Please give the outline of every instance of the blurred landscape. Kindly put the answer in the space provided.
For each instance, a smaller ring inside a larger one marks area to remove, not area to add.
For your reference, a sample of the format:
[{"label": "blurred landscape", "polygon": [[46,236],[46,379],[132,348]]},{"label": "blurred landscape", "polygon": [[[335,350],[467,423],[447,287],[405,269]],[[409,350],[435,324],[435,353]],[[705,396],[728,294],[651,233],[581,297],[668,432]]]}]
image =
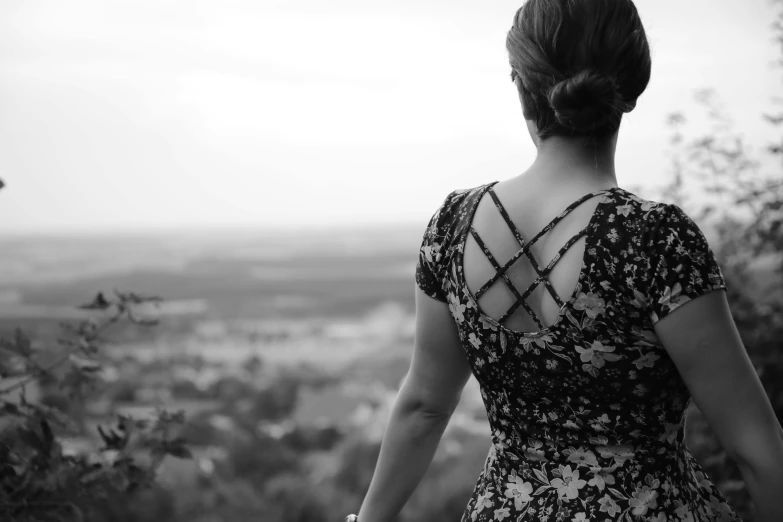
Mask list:
[{"label": "blurred landscape", "polygon": [[71,307],[75,301],[97,291],[115,288],[134,288],[136,292],[164,294],[173,315],[202,314],[211,318],[318,316],[349,315],[387,301],[407,305],[412,298],[413,276],[420,230],[410,227],[398,229],[382,228],[367,230],[334,229],[330,231],[258,233],[233,231],[206,233],[189,232],[140,235],[35,237],[0,238],[0,244],[5,254],[0,263],[0,314],[6,317],[36,314],[49,315],[66,312],[57,307]]},{"label": "blurred landscape", "polygon": [[[43,379],[26,387],[26,397],[59,410],[78,422],[57,434],[66,454],[94,453],[104,445],[96,428],[113,424],[116,413],[139,419],[152,418],[160,408],[186,414],[181,431],[193,458],[166,458],[159,469],[157,485],[135,494],[93,501],[99,520],[246,520],[316,522],[341,519],[346,513],[357,512],[370,480],[396,392],[407,371],[413,347],[414,321],[414,273],[421,226],[376,229],[335,229],[326,233],[179,233],[127,236],[5,237],[0,242],[0,336],[10,337],[16,327],[24,329],[45,358],[55,359],[64,348],[58,345],[62,322],[76,322],[101,313],[77,308],[100,292],[108,296],[118,290],[163,297],[162,303],[144,308],[144,314],[161,320],[153,327],[117,323],[107,334],[101,354],[110,369],[83,402],[71,400],[59,387]],[[489,428],[477,383],[471,378],[422,484],[400,515],[399,521],[458,521],[489,449]],[[758,302],[780,300],[775,256],[757,258],[750,268],[750,290]],[[719,451],[704,419],[695,410],[690,416],[688,437],[694,452],[713,466],[732,466]],[[743,494],[745,485],[733,475],[718,481],[723,492]]]},{"label": "blurred landscape", "polygon": [[[155,497],[155,503],[106,503],[105,520],[176,520],[199,513],[200,520],[239,520],[251,514],[261,520],[337,520],[358,508],[374,467],[383,431],[397,390],[408,369],[413,346],[415,265],[421,226],[369,230],[334,229],[328,233],[189,233],[136,236],[6,237],[0,243],[0,336],[9,336],[21,326],[44,353],[56,358],[60,322],[74,322],[97,313],[76,308],[101,292],[110,296],[115,289],[162,297],[165,301],[147,311],[161,320],[157,326],[114,325],[102,351],[114,370],[103,375],[103,385],[82,404],[71,402],[61,390],[44,382],[27,388],[27,397],[59,408],[82,422],[71,432],[61,434],[66,452],[95,451],[102,445],[96,427],[112,423],[114,412],[144,419],[160,408],[186,412],[183,433],[193,453],[194,459],[166,459],[160,469],[160,485],[145,494]],[[476,381],[471,379],[426,480],[445,490],[438,503],[426,502],[426,485],[406,508],[419,519],[432,509],[443,520],[454,520],[466,503],[490,445],[488,424]],[[271,500],[306,484],[312,489],[314,513],[290,514],[306,501]],[[442,481],[444,471],[456,468],[463,470],[452,475],[450,488]],[[233,497],[245,491],[255,493],[245,500]]]}]

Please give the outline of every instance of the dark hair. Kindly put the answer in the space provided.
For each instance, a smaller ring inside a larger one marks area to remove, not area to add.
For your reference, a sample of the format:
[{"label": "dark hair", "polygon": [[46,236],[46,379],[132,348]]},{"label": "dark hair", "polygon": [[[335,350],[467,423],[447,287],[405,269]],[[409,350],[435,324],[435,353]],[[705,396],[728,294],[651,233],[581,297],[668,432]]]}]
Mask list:
[{"label": "dark hair", "polygon": [[595,138],[610,136],[619,129],[622,113],[631,111],[650,80],[651,58],[645,31],[635,6],[631,0],[528,0],[516,13],[514,23],[507,36],[506,44],[512,69],[512,81],[519,75],[526,118],[535,120],[540,138],[544,139],[551,136],[589,136]]}]

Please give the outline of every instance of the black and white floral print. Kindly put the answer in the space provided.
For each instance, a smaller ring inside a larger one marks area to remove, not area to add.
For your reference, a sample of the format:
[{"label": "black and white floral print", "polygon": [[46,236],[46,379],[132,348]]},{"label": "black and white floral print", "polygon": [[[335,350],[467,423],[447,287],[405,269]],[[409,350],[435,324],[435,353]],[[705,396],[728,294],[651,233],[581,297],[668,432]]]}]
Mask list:
[{"label": "black and white floral print", "polygon": [[677,206],[645,200],[621,188],[605,190],[586,231],[583,264],[575,291],[563,305],[555,323],[535,333],[515,332],[483,313],[465,283],[462,255],[475,207],[493,183],[451,193],[433,215],[424,234],[416,272],[416,283],[426,294],[447,304],[457,327],[465,354],[479,383],[492,432],[489,453],[461,522],[514,521],[602,522],[606,521],[653,522],[739,521],[738,517],[696,462],[684,443],[684,414],[691,396],[653,329],[654,324],[694,297],[726,287],[721,271],[699,227]]}]

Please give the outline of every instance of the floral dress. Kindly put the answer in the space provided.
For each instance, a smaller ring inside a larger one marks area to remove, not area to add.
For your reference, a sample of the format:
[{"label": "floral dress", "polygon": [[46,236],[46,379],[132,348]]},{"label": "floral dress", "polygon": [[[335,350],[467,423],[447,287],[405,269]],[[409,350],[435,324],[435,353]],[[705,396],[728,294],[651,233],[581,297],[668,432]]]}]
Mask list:
[{"label": "floral dress", "polygon": [[422,242],[416,273],[417,284],[427,295],[448,304],[473,373],[479,383],[491,428],[491,447],[461,522],[508,521],[652,521],[656,522],[739,521],[738,517],[697,463],[684,442],[685,413],[691,394],[655,333],[652,325],[694,297],[726,287],[721,271],[700,229],[679,207],[645,200],[619,187],[595,192],[566,209],[555,222],[587,197],[603,196],[582,234],[585,238],[583,264],[573,294],[562,304],[555,323],[534,333],[518,332],[482,312],[473,293],[467,288],[462,263],[465,243],[478,202],[496,182],[450,193],[431,219]]}]

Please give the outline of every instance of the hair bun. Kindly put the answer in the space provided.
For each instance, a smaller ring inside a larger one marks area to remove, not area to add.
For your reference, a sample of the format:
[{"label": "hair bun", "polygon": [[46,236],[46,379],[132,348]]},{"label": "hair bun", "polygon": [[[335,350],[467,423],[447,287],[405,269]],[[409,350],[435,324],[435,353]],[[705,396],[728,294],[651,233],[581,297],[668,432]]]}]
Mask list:
[{"label": "hair bun", "polygon": [[615,79],[593,70],[583,71],[552,86],[547,95],[548,102],[554,111],[555,117],[558,123],[567,129],[577,132],[590,132],[608,123],[614,119],[619,119],[628,105],[624,102]]}]

